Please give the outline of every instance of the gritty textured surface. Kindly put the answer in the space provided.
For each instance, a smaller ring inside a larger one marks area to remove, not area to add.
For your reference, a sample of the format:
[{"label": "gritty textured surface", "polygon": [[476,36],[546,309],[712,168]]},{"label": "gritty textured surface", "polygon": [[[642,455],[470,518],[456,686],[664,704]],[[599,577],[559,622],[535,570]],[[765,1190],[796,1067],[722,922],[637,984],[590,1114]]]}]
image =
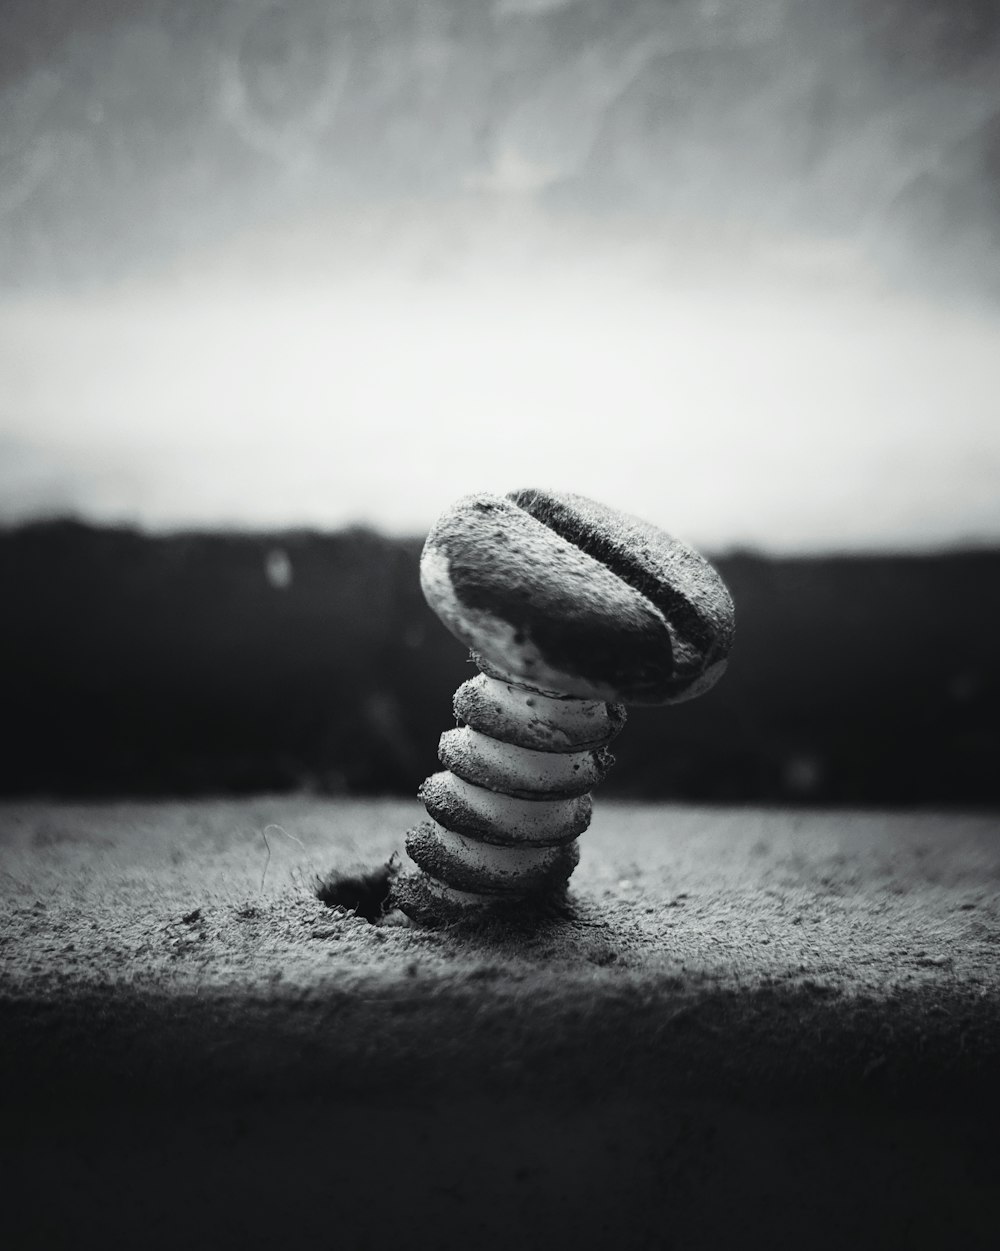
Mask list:
[{"label": "gritty textured surface", "polygon": [[439,744],[438,757],[445,769],[472,784],[523,799],[557,799],[578,797],[599,785],[613,766],[615,757],[603,748],[575,753],[540,752],[507,744],[496,745],[489,737],[463,726],[442,734]]},{"label": "gritty textured surface", "polygon": [[453,698],[453,709],[456,721],[488,735],[493,739],[530,749],[559,754],[585,748],[597,749],[614,740],[624,727],[627,715],[623,705],[594,701],[550,699],[527,689],[498,683],[481,673],[460,685]]},{"label": "gritty textured surface", "polygon": [[681,688],[710,665],[725,659],[732,645],[735,630],[733,601],[720,575],[704,557],[655,525],[576,494],[527,489],[509,493],[508,497],[542,523],[584,551],[641,593],[660,610],[671,634],[676,687]]},{"label": "gritty textured surface", "polygon": [[[572,913],[525,932],[422,931],[394,921],[376,927],[324,907],[312,892],[313,874],[381,862],[397,849],[418,808],[412,803],[291,799],[93,806],[6,805],[0,813],[3,847],[2,995],[19,1024],[1,1046],[18,1048],[38,1028],[42,1063],[61,1030],[78,1040],[61,1061],[101,1067],[107,1045],[146,1048],[167,1066],[185,1065],[184,1044],[207,1039],[202,1057],[226,1076],[261,1062],[261,1044],[286,1081],[306,1080],[310,1063],[351,1065],[353,1082],[405,1063],[424,1081],[478,1081],[482,1066],[470,1050],[482,1046],[503,1072],[532,1066],[540,1081],[555,1064],[568,1088],[601,1047],[611,1047],[603,1080],[615,1082],[637,1063],[657,1082],[725,1087],[753,1081],[762,1092],[814,1086],[928,1085],[973,1077],[996,1059],[1000,968],[1000,835],[991,816],[879,815],[601,805],[573,880]],[[88,1027],[99,1004],[103,1043]],[[293,1040],[308,1059],[281,1049]],[[162,1048],[165,1029],[180,1050]]]},{"label": "gritty textured surface", "polygon": [[[434,879],[458,890],[489,895],[524,894],[562,890],[577,864],[579,852],[576,841],[559,846],[541,846],[495,847],[480,840],[472,843],[443,831],[435,822],[421,822],[406,835],[406,850],[411,860]],[[401,901],[399,907],[408,911]]]},{"label": "gritty textured surface", "polygon": [[994,1248],[1000,1217],[996,1117],[1000,1107],[1000,832],[991,816],[837,813],[599,805],[566,908],[518,929],[409,929],[398,915],[377,926],[319,903],[312,874],[381,863],[420,811],[415,803],[270,798],[239,802],[90,805],[9,804],[0,809],[3,872],[0,876],[0,1169],[5,1180],[4,1244],[19,1248],[340,1246],[518,1247],[779,1248]]},{"label": "gritty textured surface", "polygon": [[[674,678],[671,634],[659,610],[643,595],[594,558],[508,500],[483,493],[461,499],[438,517],[427,538],[421,564],[421,581],[428,603],[456,636],[487,661],[528,684],[586,698],[616,699],[628,703],[648,695],[652,703]],[[442,557],[448,584],[437,573]]]},{"label": "gritty textured surface", "polygon": [[[418,791],[418,796],[431,816],[447,829],[476,840],[501,846],[556,845],[570,841],[586,831],[591,821],[593,806],[591,797],[587,794],[559,800],[511,799],[484,788],[465,787],[448,772],[438,772],[425,779]],[[513,814],[507,818],[497,814],[509,807]]]}]

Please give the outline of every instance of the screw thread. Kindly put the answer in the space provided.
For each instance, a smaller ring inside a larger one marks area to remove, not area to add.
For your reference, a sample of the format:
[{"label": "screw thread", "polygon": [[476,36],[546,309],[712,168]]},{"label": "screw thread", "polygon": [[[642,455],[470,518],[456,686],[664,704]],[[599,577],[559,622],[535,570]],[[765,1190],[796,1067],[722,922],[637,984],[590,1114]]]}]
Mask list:
[{"label": "screw thread", "polygon": [[606,747],[624,725],[625,713],[620,705],[557,695],[481,673],[458,688],[454,701],[457,728],[442,734],[438,754],[445,769],[426,778],[418,793],[430,817],[407,832],[406,849],[418,871],[401,875],[394,885],[395,903],[416,921],[449,920],[493,907],[542,900],[562,894],[579,858],[578,837],[588,828],[593,810],[589,791],[603,780],[615,760]]}]

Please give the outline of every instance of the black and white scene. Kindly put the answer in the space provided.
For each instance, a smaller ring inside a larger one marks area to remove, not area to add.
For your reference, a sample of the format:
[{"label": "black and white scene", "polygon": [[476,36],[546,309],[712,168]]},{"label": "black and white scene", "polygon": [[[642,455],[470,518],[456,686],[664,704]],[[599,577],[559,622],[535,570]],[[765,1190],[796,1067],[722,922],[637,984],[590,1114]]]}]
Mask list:
[{"label": "black and white scene", "polygon": [[0,0],[0,658],[6,731],[0,785],[0,1244],[11,1251],[70,1248],[603,1249],[994,1249],[1000,1238],[1000,5],[994,0]]}]

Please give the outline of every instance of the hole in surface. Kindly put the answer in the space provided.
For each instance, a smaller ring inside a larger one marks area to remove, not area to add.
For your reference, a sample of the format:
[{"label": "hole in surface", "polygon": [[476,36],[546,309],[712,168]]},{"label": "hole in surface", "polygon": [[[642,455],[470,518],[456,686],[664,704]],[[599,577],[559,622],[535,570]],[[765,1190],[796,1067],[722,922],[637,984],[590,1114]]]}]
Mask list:
[{"label": "hole in surface", "polygon": [[318,899],[328,907],[341,907],[354,912],[374,925],[383,918],[387,907],[391,883],[400,870],[395,853],[386,863],[374,869],[351,872],[334,871],[316,879],[316,894]]}]

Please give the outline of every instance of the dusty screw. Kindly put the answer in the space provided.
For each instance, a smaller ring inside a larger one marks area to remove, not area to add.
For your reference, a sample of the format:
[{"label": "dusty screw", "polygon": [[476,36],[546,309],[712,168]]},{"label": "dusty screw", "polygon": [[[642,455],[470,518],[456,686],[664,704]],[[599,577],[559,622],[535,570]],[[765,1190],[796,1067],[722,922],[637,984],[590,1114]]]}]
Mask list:
[{"label": "dusty screw", "polygon": [[460,687],[453,702],[459,727],[443,734],[438,755],[446,769],[429,777],[418,792],[431,817],[407,833],[406,848],[418,870],[400,875],[393,887],[394,902],[416,921],[448,921],[494,906],[559,897],[578,860],[577,838],[591,822],[590,789],[603,779],[614,760],[606,748],[625,723],[625,704],[668,704],[691,698],[711,688],[724,670],[734,631],[732,599],[717,572],[702,556],[656,527],[579,496],[529,489],[502,496],[468,496],[444,512],[431,529],[421,557],[421,586],[430,605],[452,633],[469,647],[480,674]]}]

